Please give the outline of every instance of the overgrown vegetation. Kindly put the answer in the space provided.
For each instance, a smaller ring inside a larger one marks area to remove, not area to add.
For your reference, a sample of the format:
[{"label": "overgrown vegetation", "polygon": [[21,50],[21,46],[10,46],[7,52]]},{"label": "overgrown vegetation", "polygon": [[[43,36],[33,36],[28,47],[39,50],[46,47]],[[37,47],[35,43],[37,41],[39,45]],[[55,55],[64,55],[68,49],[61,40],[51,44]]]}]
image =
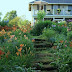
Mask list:
[{"label": "overgrown vegetation", "polygon": [[[32,38],[36,37],[37,39],[37,35],[40,39],[45,39],[47,43],[48,41],[52,47],[51,48],[51,54],[52,52],[55,57],[52,57],[53,61],[54,60],[51,64],[52,65],[56,67],[57,67],[58,72],[72,72],[72,48],[71,50],[72,46],[72,36],[71,25],[72,23],[71,22],[65,23],[67,22],[57,23],[49,21],[40,21],[42,20],[40,17],[41,20],[37,22],[34,26],[35,27],[31,27],[30,21],[29,21],[25,19],[21,19],[21,17],[17,17],[16,12],[17,11],[11,12],[7,14],[7,15],[9,14],[9,17],[6,16],[5,18],[5,22],[4,20],[0,22],[0,71],[5,72],[33,72],[31,68],[32,67],[32,63],[34,59],[35,52],[34,47],[34,43],[33,43],[35,40],[31,38],[34,37]],[[16,15],[10,16],[12,12]],[[42,18],[45,16],[43,14],[43,17]],[[70,30],[67,29],[70,28]]]}]

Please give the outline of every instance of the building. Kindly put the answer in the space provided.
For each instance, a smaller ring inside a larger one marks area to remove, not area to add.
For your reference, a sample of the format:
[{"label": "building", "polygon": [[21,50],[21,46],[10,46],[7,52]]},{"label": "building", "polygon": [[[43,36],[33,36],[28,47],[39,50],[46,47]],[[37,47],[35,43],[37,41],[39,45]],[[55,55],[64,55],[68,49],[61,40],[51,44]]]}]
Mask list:
[{"label": "building", "polygon": [[29,3],[29,11],[31,11],[32,17],[32,26],[33,26],[37,19],[37,12],[40,10],[44,10],[46,13],[46,15],[43,20],[49,20],[50,19],[54,21],[63,21],[67,19],[72,18],[72,0],[36,0]]}]

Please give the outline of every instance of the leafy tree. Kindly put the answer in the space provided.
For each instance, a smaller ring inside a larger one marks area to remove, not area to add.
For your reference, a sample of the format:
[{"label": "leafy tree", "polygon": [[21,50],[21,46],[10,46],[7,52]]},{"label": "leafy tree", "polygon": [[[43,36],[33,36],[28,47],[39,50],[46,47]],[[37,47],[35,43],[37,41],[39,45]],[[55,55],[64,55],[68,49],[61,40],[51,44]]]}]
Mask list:
[{"label": "leafy tree", "polygon": [[6,13],[6,14],[3,19],[3,20],[7,21],[8,19],[10,21],[11,20],[17,16],[17,12],[14,10],[11,11]]},{"label": "leafy tree", "polygon": [[37,13],[37,17],[38,21],[42,21],[45,15],[45,12],[41,10]]},{"label": "leafy tree", "polygon": [[16,17],[14,18],[11,20],[10,20],[8,24],[11,25],[16,25],[17,26],[20,19],[20,17]]},{"label": "leafy tree", "polygon": [[1,22],[1,17],[2,13],[0,11],[0,20]]}]

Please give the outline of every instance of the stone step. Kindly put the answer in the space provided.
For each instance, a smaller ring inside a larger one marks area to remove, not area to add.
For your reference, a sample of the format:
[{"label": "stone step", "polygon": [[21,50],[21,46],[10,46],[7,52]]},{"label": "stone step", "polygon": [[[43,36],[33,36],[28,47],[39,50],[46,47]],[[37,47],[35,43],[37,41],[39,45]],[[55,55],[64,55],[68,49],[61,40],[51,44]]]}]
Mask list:
[{"label": "stone step", "polygon": [[50,42],[44,42],[40,43],[34,43],[34,45],[50,45],[48,44],[52,45],[52,43]]},{"label": "stone step", "polygon": [[43,43],[47,41],[35,41],[34,43],[38,44],[36,43]]},{"label": "stone step", "polygon": [[36,66],[35,67],[40,70],[47,70],[48,71],[55,70],[57,69],[53,66],[48,64],[49,65],[44,65],[36,64]]},{"label": "stone step", "polygon": [[40,51],[45,50],[48,48],[35,48],[36,51]]},{"label": "stone step", "polygon": [[38,58],[40,59],[36,58],[34,62],[33,63],[33,64],[37,63],[48,64],[49,64],[54,61],[55,60],[53,60],[49,58],[50,59],[46,58]]},{"label": "stone step", "polygon": [[33,39],[36,41],[47,41],[44,39]]},{"label": "stone step", "polygon": [[48,57],[46,56],[52,57],[54,55],[51,53],[36,53],[35,56],[40,58],[43,57]]},{"label": "stone step", "polygon": [[52,70],[48,71],[44,70],[40,72],[59,72],[56,70]]},{"label": "stone step", "polygon": [[31,72],[43,72],[41,70],[37,70],[35,67],[35,69],[31,68],[33,71]]},{"label": "stone step", "polygon": [[52,47],[52,45],[48,44],[37,44],[33,46],[36,48],[47,47]]}]

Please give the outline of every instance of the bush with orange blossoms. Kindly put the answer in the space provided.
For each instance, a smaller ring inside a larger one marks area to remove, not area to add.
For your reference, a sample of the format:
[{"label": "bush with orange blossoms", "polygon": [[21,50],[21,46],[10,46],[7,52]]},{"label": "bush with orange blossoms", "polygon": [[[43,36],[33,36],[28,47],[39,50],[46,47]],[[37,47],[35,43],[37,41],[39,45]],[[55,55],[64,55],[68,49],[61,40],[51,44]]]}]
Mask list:
[{"label": "bush with orange blossoms", "polygon": [[28,24],[23,26],[19,29],[25,33],[27,32],[31,32],[29,31],[33,28],[31,28],[31,24]]}]

